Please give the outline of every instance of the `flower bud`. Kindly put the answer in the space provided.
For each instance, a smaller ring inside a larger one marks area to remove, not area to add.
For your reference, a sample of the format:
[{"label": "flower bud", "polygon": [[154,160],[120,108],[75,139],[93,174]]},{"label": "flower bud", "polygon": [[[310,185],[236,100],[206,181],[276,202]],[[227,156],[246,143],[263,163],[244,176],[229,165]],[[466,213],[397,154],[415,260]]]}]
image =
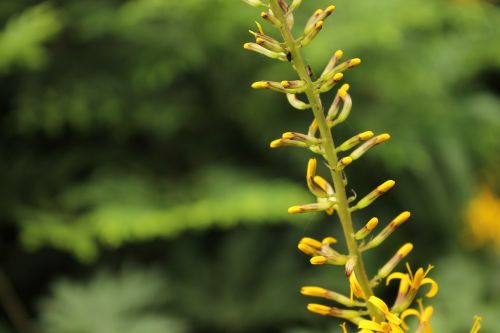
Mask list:
[{"label": "flower bud", "polygon": [[335,149],[339,152],[347,151],[348,150],[354,147],[360,143],[369,139],[373,137],[374,133],[371,131],[366,131],[352,137],[344,142],[339,146]]},{"label": "flower bud", "polygon": [[253,51],[261,54],[273,59],[277,59],[283,61],[287,61],[286,54],[283,52],[275,52],[268,49],[256,43],[245,43],[243,46],[245,49]]},{"label": "flower bud", "polygon": [[301,110],[305,110],[311,108],[311,105],[299,100],[296,94],[286,94],[288,102],[289,102],[291,106],[297,109]]},{"label": "flower bud", "polygon": [[351,211],[353,211],[365,208],[375,201],[376,199],[389,190],[396,184],[393,180],[389,180],[380,185],[374,190],[357,202],[356,206],[355,206],[351,208]]}]

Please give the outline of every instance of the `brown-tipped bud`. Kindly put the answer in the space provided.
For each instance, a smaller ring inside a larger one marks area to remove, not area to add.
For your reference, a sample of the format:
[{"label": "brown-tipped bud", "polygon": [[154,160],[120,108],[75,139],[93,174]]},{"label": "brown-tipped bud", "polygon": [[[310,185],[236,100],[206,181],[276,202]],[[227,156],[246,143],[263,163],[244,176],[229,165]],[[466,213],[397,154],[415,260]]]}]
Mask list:
[{"label": "brown-tipped bud", "polygon": [[341,50],[337,50],[333,55],[324,69],[321,75],[321,77],[328,75],[332,73],[332,69],[335,68],[336,65],[343,55],[343,51]]},{"label": "brown-tipped bud", "polygon": [[309,127],[308,131],[308,135],[313,136],[315,136],[318,130],[318,125],[316,119],[313,119]]},{"label": "brown-tipped bud", "polygon": [[395,218],[376,236],[369,242],[365,245],[359,248],[364,251],[380,245],[384,241],[395,231],[398,226],[407,221],[410,217],[411,213],[407,211],[400,214]]},{"label": "brown-tipped bud", "polygon": [[285,139],[282,138],[280,139],[273,140],[270,144],[271,149],[272,148],[276,148],[285,146],[289,146],[303,148],[307,148],[308,146],[308,144],[302,141],[297,140],[293,140]]},{"label": "brown-tipped bud", "polygon": [[335,194],[334,193],[333,187],[327,180],[320,176],[314,176],[313,179],[314,184],[319,187],[330,196]]},{"label": "brown-tipped bud", "polygon": [[344,142],[339,146],[335,149],[339,152],[346,151],[353,148],[354,147],[362,142],[367,140],[373,137],[374,133],[371,131],[366,131],[352,137]]},{"label": "brown-tipped bud", "polygon": [[356,240],[361,240],[367,237],[375,228],[378,224],[378,219],[375,217],[373,217],[373,218],[369,220],[365,226],[358,231],[356,232],[355,237]]},{"label": "brown-tipped bud", "polygon": [[316,297],[322,298],[334,301],[346,306],[352,307],[353,306],[363,306],[366,304],[351,300],[350,298],[336,292],[319,287],[313,286],[305,286],[300,289],[301,294],[305,296]]},{"label": "brown-tipped bud", "polygon": [[261,18],[267,21],[277,28],[279,28],[281,27],[281,23],[275,16],[270,9],[269,11],[265,12],[263,12],[260,14]]},{"label": "brown-tipped bud", "polygon": [[326,198],[330,195],[329,194],[326,189],[321,186],[326,186],[322,183],[321,179],[318,183],[315,178],[319,176],[316,176],[316,174],[317,163],[316,159],[310,159],[308,163],[306,178],[308,187],[312,194],[313,194],[317,197],[322,198]]},{"label": "brown-tipped bud", "polygon": [[293,206],[288,209],[288,213],[293,214],[301,213],[316,212],[324,211],[329,208],[333,206],[333,202],[329,201],[325,201],[323,202],[319,202],[310,204]]},{"label": "brown-tipped bud", "polygon": [[305,26],[304,33],[304,35],[306,35],[316,28],[317,22],[322,21],[332,14],[331,13],[337,8],[335,6],[331,5],[324,10],[320,9],[319,9],[315,11],[313,15],[309,18]]},{"label": "brown-tipped bud", "polygon": [[343,158],[338,162],[336,167],[337,171],[341,171],[342,170],[347,166],[353,162],[352,158],[348,156]]},{"label": "brown-tipped bud", "polygon": [[296,132],[286,132],[282,134],[282,139],[289,140],[294,140],[303,142],[309,145],[313,145],[318,144],[322,141],[320,139],[304,134]]},{"label": "brown-tipped bud", "polygon": [[380,268],[376,275],[370,282],[371,286],[374,286],[380,283],[380,281],[387,277],[401,261],[404,258],[413,250],[413,243],[405,243],[396,253],[384,266]]},{"label": "brown-tipped bud", "polygon": [[386,133],[384,133],[370,139],[360,146],[349,155],[355,160],[359,159],[362,156],[369,150],[377,145],[390,139],[390,135]]},{"label": "brown-tipped bud", "polygon": [[[333,121],[331,124],[331,127],[335,126],[343,122],[347,119],[350,114],[350,113],[352,106],[352,100],[349,94],[345,93],[347,94],[343,97],[341,97],[343,101],[343,105],[341,110],[339,114]],[[341,91],[340,89],[339,92]]]},{"label": "brown-tipped bud", "polygon": [[393,180],[389,180],[380,185],[374,190],[360,200],[358,202],[353,208],[350,209],[355,210],[356,210],[365,208],[375,201],[376,199],[389,190],[396,184]]},{"label": "brown-tipped bud", "polygon": [[351,274],[353,274],[355,266],[356,266],[357,262],[357,258],[356,256],[352,256],[350,257],[349,257],[345,265],[345,273],[347,277],[351,276]]},{"label": "brown-tipped bud", "polygon": [[304,88],[306,84],[305,83],[304,81],[300,80],[294,80],[290,81],[288,80],[284,80],[280,82],[280,83],[283,88],[290,89]]},{"label": "brown-tipped bud", "polygon": [[284,53],[285,53],[285,50],[278,41],[273,38],[269,36],[258,33],[252,32],[251,30],[251,32],[255,37],[257,45],[258,44],[265,48],[275,52]]},{"label": "brown-tipped bud", "polygon": [[308,45],[319,33],[323,27],[324,23],[323,19],[316,22],[315,23],[311,29],[301,37],[300,42],[300,46],[302,47]]},{"label": "brown-tipped bud", "polygon": [[308,304],[307,307],[307,309],[311,312],[322,315],[329,315],[331,311],[331,307],[326,306],[319,304]]},{"label": "brown-tipped bud", "polygon": [[245,43],[243,46],[245,49],[253,51],[273,59],[275,59],[283,61],[287,61],[286,53],[282,52],[275,52],[268,49],[256,43]]},{"label": "brown-tipped bud", "polygon": [[322,93],[326,92],[330,90],[340,81],[341,81],[344,75],[343,73],[337,73],[327,80],[319,80],[315,82],[315,87]]},{"label": "brown-tipped bud", "polygon": [[315,256],[310,259],[310,263],[313,265],[322,265],[327,263],[328,261],[328,259],[326,257],[322,256]]},{"label": "brown-tipped bud", "polygon": [[301,110],[305,110],[311,108],[311,105],[299,100],[296,94],[286,94],[288,102],[289,102],[291,106],[297,109]]}]

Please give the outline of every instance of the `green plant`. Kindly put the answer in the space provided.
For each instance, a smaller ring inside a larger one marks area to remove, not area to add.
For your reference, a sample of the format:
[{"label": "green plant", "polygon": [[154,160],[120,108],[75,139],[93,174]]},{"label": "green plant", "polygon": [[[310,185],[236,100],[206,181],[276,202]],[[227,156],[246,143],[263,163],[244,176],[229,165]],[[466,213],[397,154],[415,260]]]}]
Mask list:
[{"label": "green plant", "polygon": [[[348,181],[345,169],[375,146],[390,139],[390,135],[386,133],[375,136],[373,132],[367,131],[350,138],[337,146],[333,140],[332,129],[346,120],[350,114],[352,105],[348,84],[343,84],[337,91],[329,108],[325,110],[321,95],[331,91],[344,77],[344,72],[360,64],[359,57],[340,62],[343,55],[341,50],[336,51],[320,75],[316,77],[310,66],[305,62],[301,49],[310,44],[323,28],[325,21],[336,8],[332,5],[323,10],[319,9],[309,18],[301,36],[297,38],[293,36],[294,12],[301,4],[302,0],[294,0],[290,3],[284,0],[243,0],[252,6],[266,8],[260,16],[280,32],[281,41],[265,33],[261,25],[257,23],[257,32],[249,31],[255,38],[255,43],[245,43],[244,48],[277,60],[290,62],[298,76],[298,80],[268,81],[259,81],[252,84],[252,88],[271,90],[285,94],[290,105],[296,109],[312,111],[313,118],[307,133],[285,132],[280,139],[271,142],[271,148],[290,146],[305,148],[320,156],[326,164],[333,185],[317,174],[317,159],[310,159],[307,168],[306,179],[309,190],[317,198],[315,203],[293,206],[287,211],[292,214],[315,212],[324,212],[331,216],[335,211],[339,218],[348,252],[344,255],[332,247],[338,240],[329,236],[320,241],[307,237],[302,239],[298,246],[301,251],[312,257],[310,261],[313,265],[331,265],[344,266],[351,293],[350,297],[316,286],[303,287],[301,291],[303,295],[327,299],[339,303],[342,308],[310,303],[307,309],[314,313],[342,318],[356,324],[361,332],[402,332],[409,329],[404,320],[408,315],[419,318],[415,333],[431,332],[430,319],[434,309],[430,306],[424,307],[422,300],[418,300],[418,309],[412,308],[420,287],[430,285],[425,297],[434,297],[438,291],[438,284],[427,276],[433,267],[429,265],[427,269],[419,268],[413,273],[408,263],[406,272],[392,272],[399,262],[414,249],[411,243],[404,244],[389,261],[384,264],[372,278],[368,276],[362,256],[364,252],[380,246],[398,227],[409,219],[411,214],[407,211],[398,215],[374,237],[368,238],[379,222],[374,216],[360,230],[354,231],[352,213],[366,208],[395,185],[394,180],[388,180],[366,195],[358,200],[354,190],[352,196],[348,197]],[[384,279],[388,285],[392,280],[400,280],[398,293],[393,305],[389,308],[383,300],[375,295],[375,289]],[[480,325],[477,317],[471,332],[479,332]],[[343,331],[348,332],[344,323]],[[305,95],[305,100],[300,97]]]}]

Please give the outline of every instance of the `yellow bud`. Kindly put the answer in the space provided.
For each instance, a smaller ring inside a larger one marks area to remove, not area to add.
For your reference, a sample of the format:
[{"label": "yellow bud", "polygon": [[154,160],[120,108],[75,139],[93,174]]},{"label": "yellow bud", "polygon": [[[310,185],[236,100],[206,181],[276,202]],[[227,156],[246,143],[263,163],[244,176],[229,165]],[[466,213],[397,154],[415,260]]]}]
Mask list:
[{"label": "yellow bud", "polygon": [[337,50],[334,54],[337,59],[340,59],[343,55],[343,51],[341,50]]},{"label": "yellow bud", "polygon": [[384,142],[390,139],[391,138],[390,134],[386,133],[382,134],[381,134],[377,136],[376,143],[377,144]]},{"label": "yellow bud", "polygon": [[264,44],[265,42],[265,40],[261,38],[256,38],[256,43],[260,45]]},{"label": "yellow bud", "polygon": [[255,89],[261,89],[268,88],[269,86],[269,84],[265,81],[258,81],[253,83],[252,83],[251,87]]},{"label": "yellow bud", "polygon": [[406,211],[400,214],[394,219],[390,222],[395,226],[398,226],[405,222],[410,218],[411,214],[410,212]]},{"label": "yellow bud", "polygon": [[342,80],[342,79],[344,75],[343,73],[337,73],[333,76],[333,80],[337,82],[341,80]]},{"label": "yellow bud", "polygon": [[413,249],[413,244],[411,243],[406,243],[397,251],[397,255],[401,256],[403,258],[407,256]]},{"label": "yellow bud", "polygon": [[285,80],[281,81],[281,86],[284,88],[289,88],[291,85],[289,81]]},{"label": "yellow bud", "polygon": [[346,84],[342,85],[340,89],[338,91],[338,95],[343,99],[344,99],[350,86],[348,85],[350,84]]},{"label": "yellow bud", "polygon": [[302,287],[300,292],[301,292],[302,295],[316,297],[322,297],[329,292],[325,289],[320,287],[312,286],[304,286],[306,287]]},{"label": "yellow bud", "polygon": [[371,131],[366,131],[364,132],[359,134],[358,137],[360,140],[365,141],[373,137],[374,133]]},{"label": "yellow bud", "polygon": [[393,180],[389,180],[385,182],[377,187],[377,190],[384,193],[391,189],[395,184],[395,181]]},{"label": "yellow bud", "polygon": [[282,138],[285,139],[291,139],[295,138],[295,135],[291,132],[286,132],[282,134]]},{"label": "yellow bud", "polygon": [[322,265],[328,262],[328,259],[326,257],[322,256],[315,256],[310,259],[310,263],[313,265]]},{"label": "yellow bud", "polygon": [[368,221],[366,225],[366,228],[370,231],[374,229],[378,224],[379,221],[378,218],[374,217]]},{"label": "yellow bud", "polygon": [[341,164],[344,164],[342,165],[346,166],[352,163],[353,161],[354,160],[350,157],[348,156],[346,157],[345,157],[340,160]]},{"label": "yellow bud", "polygon": [[307,245],[313,248],[317,249],[321,249],[322,245],[322,243],[315,239],[307,237],[305,237],[301,239],[300,243],[306,244]]},{"label": "yellow bud", "polygon": [[244,45],[243,43],[243,48],[246,49],[250,49],[251,48],[251,44],[249,43],[245,43]]},{"label": "yellow bud", "polygon": [[322,29],[324,22],[325,21],[322,20],[318,21],[315,25],[315,29],[318,30]]},{"label": "yellow bud", "polygon": [[326,237],[322,240],[322,244],[327,245],[333,244],[337,243],[337,240],[333,237],[332,237],[328,236],[330,237]]},{"label": "yellow bud", "polygon": [[323,10],[321,9],[317,9],[314,14],[314,15],[318,16],[322,14],[323,12]]},{"label": "yellow bud", "polygon": [[349,62],[349,67],[353,67],[359,65],[361,63],[361,59],[359,58],[353,58],[355,59],[351,59]]},{"label": "yellow bud", "polygon": [[273,140],[270,144],[271,149],[272,148],[276,148],[281,146],[282,144],[282,140],[280,139],[275,139],[277,140]]},{"label": "yellow bud", "polygon": [[314,177],[315,173],[316,173],[317,163],[316,159],[312,158],[310,159],[309,160],[307,170],[307,178],[311,178]]},{"label": "yellow bud", "polygon": [[308,245],[303,243],[299,243],[298,245],[298,249],[302,252],[306,254],[311,256],[315,256],[316,254],[316,250]]},{"label": "yellow bud", "polygon": [[331,309],[330,307],[318,304],[308,304],[307,307],[308,310],[314,313],[316,313],[322,315],[326,315],[330,314]]},{"label": "yellow bud", "polygon": [[328,14],[326,15],[330,15],[334,10],[335,12],[336,7],[333,5],[331,5],[327,7],[325,11]]},{"label": "yellow bud", "polygon": [[291,214],[301,213],[302,211],[302,210],[301,206],[293,206],[289,208],[288,209],[288,213]]}]

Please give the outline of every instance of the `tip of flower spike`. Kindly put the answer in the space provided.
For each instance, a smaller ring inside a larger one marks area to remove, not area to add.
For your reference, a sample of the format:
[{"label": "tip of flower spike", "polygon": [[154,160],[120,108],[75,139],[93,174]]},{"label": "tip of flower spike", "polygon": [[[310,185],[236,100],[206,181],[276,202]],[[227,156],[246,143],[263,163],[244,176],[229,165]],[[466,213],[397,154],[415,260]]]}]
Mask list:
[{"label": "tip of flower spike", "polygon": [[334,56],[338,59],[340,59],[343,55],[343,51],[341,50],[337,50],[334,54]]},{"label": "tip of flower spike", "polygon": [[310,259],[310,263],[313,265],[322,265],[327,263],[328,261],[328,259],[326,257],[322,256],[315,256]]},{"label": "tip of flower spike", "polygon": [[410,218],[411,214],[409,211],[405,211],[398,215],[392,222],[395,226],[398,226],[402,224],[408,220]]},{"label": "tip of flower spike", "polygon": [[361,59],[359,58],[354,58],[350,60],[349,63],[349,67],[353,67],[359,65],[361,63]]},{"label": "tip of flower spike", "polygon": [[265,81],[258,81],[251,84],[252,89],[253,88],[256,89],[264,89],[269,87],[268,83]]},{"label": "tip of flower spike", "polygon": [[371,231],[372,230],[377,226],[379,221],[378,218],[374,217],[368,221],[366,225],[366,228]]},{"label": "tip of flower spike", "polygon": [[381,192],[386,192],[392,188],[395,184],[395,181],[393,180],[389,180],[385,182],[377,187],[377,190]]},{"label": "tip of flower spike", "polygon": [[301,206],[293,206],[289,208],[288,209],[288,213],[291,214],[301,213],[302,211],[302,210]]},{"label": "tip of flower spike", "polygon": [[328,6],[325,10],[325,11],[329,16],[334,10],[335,12],[336,7],[333,5]]},{"label": "tip of flower spike", "polygon": [[300,292],[302,295],[316,297],[322,297],[329,292],[325,289],[320,287],[312,286],[305,286],[301,288]]},{"label": "tip of flower spike", "polygon": [[330,313],[331,309],[330,307],[319,304],[308,304],[307,307],[308,310],[314,313],[316,313],[322,315],[327,315]]},{"label": "tip of flower spike", "polygon": [[338,81],[342,80],[342,79],[344,75],[343,73],[336,73],[333,77],[334,81],[338,82]]},{"label": "tip of flower spike", "polygon": [[403,258],[407,256],[413,249],[413,247],[414,247],[412,243],[406,243],[397,251],[397,255],[401,256],[401,258]]},{"label": "tip of flower spike", "polygon": [[273,140],[270,144],[270,148],[276,148],[282,146],[282,140],[280,139],[275,139],[277,140]]},{"label": "tip of flower spike", "polygon": [[315,29],[318,30],[322,29],[324,22],[325,21],[322,20],[318,21],[315,25]]}]

